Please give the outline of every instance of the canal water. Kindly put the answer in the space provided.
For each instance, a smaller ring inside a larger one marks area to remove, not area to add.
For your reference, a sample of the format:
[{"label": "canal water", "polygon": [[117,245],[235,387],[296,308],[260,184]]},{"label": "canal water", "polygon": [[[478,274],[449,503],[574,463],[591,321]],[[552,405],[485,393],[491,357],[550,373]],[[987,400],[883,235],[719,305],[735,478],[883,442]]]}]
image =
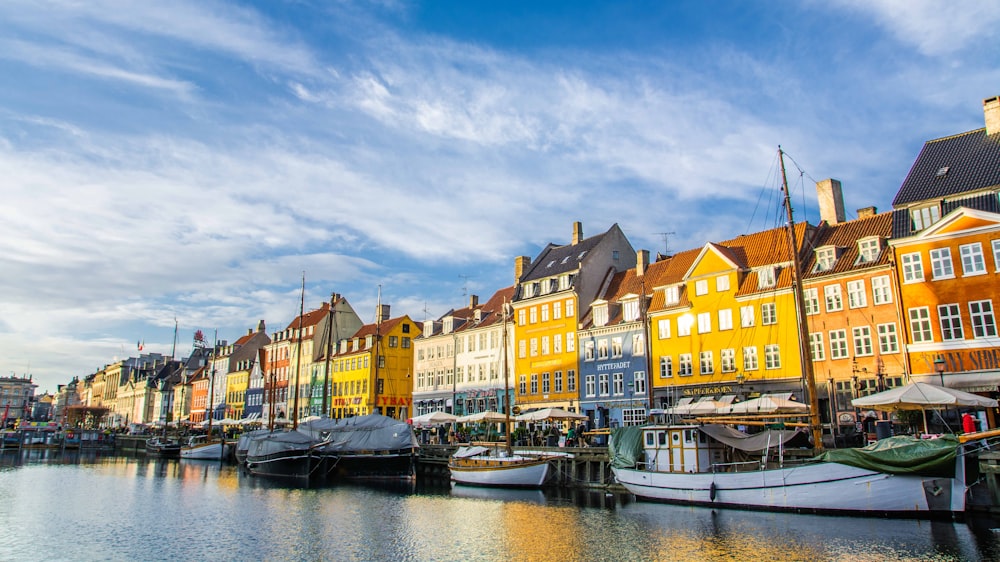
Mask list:
[{"label": "canal water", "polygon": [[0,560],[379,560],[615,560],[839,560],[862,561],[907,560],[1000,560],[1000,523],[979,517],[963,523],[831,517],[721,510],[638,502],[625,495],[609,495],[602,492],[510,491],[452,487],[446,482],[423,481],[410,485],[340,485],[317,488],[301,488],[246,475],[234,466],[216,463],[49,451],[25,451],[0,453]]}]

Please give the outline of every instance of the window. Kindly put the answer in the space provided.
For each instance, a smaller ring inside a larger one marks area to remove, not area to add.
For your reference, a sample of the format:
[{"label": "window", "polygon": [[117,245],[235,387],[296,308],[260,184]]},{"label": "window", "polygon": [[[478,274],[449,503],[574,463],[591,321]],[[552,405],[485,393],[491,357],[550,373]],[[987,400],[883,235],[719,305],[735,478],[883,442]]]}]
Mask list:
[{"label": "window", "polygon": [[859,326],[852,329],[853,336],[854,348],[854,353],[856,357],[861,356],[868,356],[873,355],[873,350],[870,326]]},{"label": "window", "polygon": [[668,356],[662,356],[660,359],[660,378],[671,378],[673,374],[672,358]]},{"label": "window", "polygon": [[754,346],[743,348],[743,366],[744,370],[758,370],[758,361],[757,348]]},{"label": "window", "polygon": [[743,306],[740,308],[741,322],[741,327],[753,327],[755,323],[754,316],[754,308],[751,304],[747,306]]},{"label": "window", "polygon": [[541,321],[546,323],[549,319],[549,305],[541,305],[540,309]]},{"label": "window", "polygon": [[732,309],[723,309],[718,311],[718,316],[719,330],[730,330],[733,328],[732,317]]},{"label": "window", "polygon": [[587,375],[585,378],[585,395],[592,397],[596,395],[596,379],[595,375]]},{"label": "window", "polygon": [[565,303],[566,314],[564,315],[568,318],[572,318],[575,314],[575,308],[573,300],[567,300]]},{"label": "window", "polygon": [[888,276],[880,276],[872,278],[873,304],[879,305],[892,303],[892,297],[890,279]]},{"label": "window", "polygon": [[714,373],[714,359],[712,351],[703,351],[699,353],[700,370],[700,374],[705,375]]},{"label": "window", "polygon": [[542,374],[542,393],[547,395],[550,391],[551,387],[551,378],[550,373],[546,372]]},{"label": "window", "polygon": [[991,241],[994,259],[995,272],[1000,272],[1000,239]]},{"label": "window", "polygon": [[969,306],[973,329],[973,334],[974,338],[994,337],[997,335],[991,300],[984,300],[970,302]]},{"label": "window", "polygon": [[771,267],[765,267],[757,270],[758,278],[758,288],[762,289],[774,287],[776,283],[776,277],[775,268]]},{"label": "window", "polygon": [[673,287],[668,287],[664,290],[665,300],[665,304],[677,304],[679,301],[679,286],[671,286]]},{"label": "window", "polygon": [[527,393],[526,375],[523,374],[519,376],[519,393],[522,395],[528,394]]},{"label": "window", "polygon": [[646,377],[644,371],[638,371],[633,374],[634,394],[639,395],[644,395],[646,392]]},{"label": "window", "polygon": [[726,349],[722,349],[720,355],[721,369],[723,373],[733,372],[736,370],[735,351],[732,347]]},{"label": "window", "polygon": [[538,394],[538,376],[535,372],[530,375],[530,384],[531,394]]},{"label": "window", "polygon": [[776,303],[763,303],[761,306],[761,311],[762,325],[773,325],[777,323],[776,310]]},{"label": "window", "polygon": [[550,341],[549,336],[543,336],[541,339],[541,354],[544,356],[550,354]]},{"label": "window", "polygon": [[981,243],[975,243],[963,245],[959,246],[964,276],[986,274],[986,267]]},{"label": "window", "polygon": [[849,308],[861,308],[867,306],[867,300],[864,280],[848,281],[847,286]]},{"label": "window", "polygon": [[595,358],[595,344],[593,340],[587,340],[584,344],[584,361],[593,361]]},{"label": "window", "polygon": [[407,349],[411,347],[411,338],[407,336],[403,336],[401,339],[402,347],[403,349]]},{"label": "window", "polygon": [[730,281],[728,275],[724,275],[716,277],[716,292],[724,292],[730,290]]},{"label": "window", "polygon": [[612,374],[613,390],[613,395],[620,396],[624,395],[624,382],[623,373],[617,372]]},{"label": "window", "polygon": [[519,310],[518,311],[518,325],[523,326],[526,324],[526,311],[525,309],[521,309]]},{"label": "window", "polygon": [[826,247],[815,250],[816,264],[814,268],[814,272],[822,272],[831,270],[836,262],[836,248],[832,247]]},{"label": "window", "polygon": [[809,342],[812,361],[821,361],[825,360],[825,351],[823,334],[820,332],[809,334]]},{"label": "window", "polygon": [[699,313],[697,317],[698,325],[698,334],[711,333],[711,312],[705,312],[703,313]]},{"label": "window", "polygon": [[765,369],[781,369],[780,350],[779,345],[775,344],[769,344],[765,346]]},{"label": "window", "polygon": [[904,283],[910,283],[924,281],[921,256],[919,253],[902,254],[901,259],[903,270],[903,277]]},{"label": "window", "polygon": [[691,333],[691,327],[693,320],[690,314],[684,314],[678,318],[677,324],[678,326],[678,336],[689,336]]},{"label": "window", "polygon": [[932,270],[932,279],[938,279],[953,278],[954,274],[951,256],[949,247],[930,250],[930,258]]},{"label": "window", "polygon": [[556,334],[552,336],[553,338],[553,353],[558,354],[562,353],[562,334]]},{"label": "window", "polygon": [[917,307],[908,309],[911,332],[914,343],[928,342],[933,341],[928,307]]},{"label": "window", "polygon": [[566,351],[570,353],[575,352],[575,332],[566,332]]},{"label": "window", "polygon": [[530,338],[530,357],[537,357],[539,353],[538,338]]},{"label": "window", "polygon": [[666,339],[670,338],[671,331],[670,326],[670,319],[661,319],[657,321],[658,333],[658,339]]},{"label": "window", "polygon": [[843,359],[848,357],[847,340],[846,330],[842,329],[840,330],[834,330],[829,332],[830,341],[831,359]]},{"label": "window", "polygon": [[695,286],[695,292],[697,296],[702,296],[708,294],[708,281],[703,279],[696,281]]},{"label": "window", "polygon": [[645,408],[626,408],[622,410],[622,422],[624,426],[628,426],[643,425],[646,421],[646,412]]},{"label": "window", "polygon": [[599,376],[599,395],[606,396],[610,394],[609,377],[608,373],[600,373]]},{"label": "window", "polygon": [[868,263],[876,261],[878,259],[881,249],[880,244],[881,242],[879,238],[866,238],[858,241],[859,254],[858,263]]},{"label": "window", "polygon": [[806,315],[814,315],[820,312],[818,296],[818,288],[810,288],[803,290]]},{"label": "window", "polygon": [[531,307],[529,310],[529,323],[533,324],[537,323],[538,319],[538,311],[537,307]]},{"label": "window", "polygon": [[689,376],[693,374],[692,355],[690,354],[679,354],[678,371],[679,376]]},{"label": "window", "polygon": [[553,319],[560,319],[561,317],[562,306],[560,301],[555,301],[557,302],[552,303],[552,315]]},{"label": "window", "polygon": [[608,322],[608,308],[607,304],[599,304],[594,306],[594,325],[599,326],[605,326]]},{"label": "window", "polygon": [[576,371],[571,369],[567,371],[567,392],[574,392],[577,390],[576,386]]},{"label": "window", "polygon": [[630,300],[623,303],[623,319],[630,322],[638,320],[640,315],[639,302],[638,300]]},{"label": "window", "polygon": [[884,354],[895,353],[899,353],[899,346],[896,325],[895,323],[888,323],[886,324],[880,324],[877,326],[880,348],[880,352]]},{"label": "window", "polygon": [[[526,341],[522,339],[518,341],[518,358],[526,358]],[[470,347],[470,351],[472,351],[471,349]]]},{"label": "window", "polygon": [[960,340],[964,339],[960,309],[958,304],[946,304],[938,306],[938,314],[942,337],[942,341],[956,340]]},{"label": "window", "polygon": [[841,311],[843,307],[841,291],[840,285],[829,285],[824,288],[824,292],[826,308],[827,312]]},{"label": "window", "polygon": [[640,333],[638,334],[632,334],[632,354],[636,356],[640,356],[645,354],[644,335]]},{"label": "window", "polygon": [[611,358],[618,358],[622,357],[623,353],[623,340],[621,336],[613,337],[611,341]]},{"label": "window", "polygon": [[609,348],[607,339],[600,339],[597,344],[597,360],[607,360],[609,357]]},{"label": "window", "polygon": [[554,380],[554,392],[559,393],[563,392],[563,375],[562,371],[556,371],[553,378]]},{"label": "window", "polygon": [[920,208],[916,208],[911,211],[911,217],[913,232],[917,232],[926,228],[937,222],[940,218],[940,212],[937,205]]}]

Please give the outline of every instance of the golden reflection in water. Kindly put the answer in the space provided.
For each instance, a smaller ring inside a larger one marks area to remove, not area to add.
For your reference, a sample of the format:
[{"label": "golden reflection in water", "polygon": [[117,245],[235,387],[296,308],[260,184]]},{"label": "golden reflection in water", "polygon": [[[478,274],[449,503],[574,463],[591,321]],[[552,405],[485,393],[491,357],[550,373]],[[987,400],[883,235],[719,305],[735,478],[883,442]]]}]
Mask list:
[{"label": "golden reflection in water", "polygon": [[771,560],[794,561],[829,560],[828,554],[809,545],[804,545],[797,542],[751,534],[728,533],[712,535],[697,533],[672,531],[657,537],[652,547],[651,559],[684,561],[693,560],[727,560],[737,561],[750,560],[767,561]]}]

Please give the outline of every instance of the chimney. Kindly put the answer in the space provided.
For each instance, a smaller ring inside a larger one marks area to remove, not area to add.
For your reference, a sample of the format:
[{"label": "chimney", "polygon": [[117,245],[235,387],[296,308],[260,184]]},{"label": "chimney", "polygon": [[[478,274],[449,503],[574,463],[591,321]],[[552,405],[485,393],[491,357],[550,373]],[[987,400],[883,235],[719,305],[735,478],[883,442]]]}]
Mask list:
[{"label": "chimney", "polygon": [[872,217],[877,214],[877,207],[873,206],[862,208],[857,210],[858,219],[863,219]]},{"label": "chimney", "polygon": [[258,323],[257,330],[259,332],[264,332],[266,328],[265,326],[265,322],[262,318]]},{"label": "chimney", "polygon": [[251,327],[251,329],[248,329],[247,337],[248,336],[253,335],[254,331]]},{"label": "chimney", "polygon": [[469,305],[469,309],[477,307],[479,303],[478,296],[473,294],[474,295],[470,295],[470,300]]},{"label": "chimney", "polygon": [[583,236],[582,223],[578,221],[573,223],[572,245],[576,245],[583,240]]},{"label": "chimney", "polygon": [[515,276],[515,283],[519,283],[526,269],[530,266],[531,262],[531,258],[527,256],[519,256],[515,258],[514,270]]},{"label": "chimney", "polygon": [[846,221],[844,206],[841,182],[835,179],[826,179],[816,183],[821,219],[831,225],[835,225]]},{"label": "chimney", "polygon": [[986,133],[989,135],[1000,133],[1000,96],[995,96],[983,100],[983,106],[985,121]]},{"label": "chimney", "polygon": [[639,277],[644,275],[645,271],[649,264],[649,260],[650,252],[647,250],[638,250],[637,255],[636,276]]}]

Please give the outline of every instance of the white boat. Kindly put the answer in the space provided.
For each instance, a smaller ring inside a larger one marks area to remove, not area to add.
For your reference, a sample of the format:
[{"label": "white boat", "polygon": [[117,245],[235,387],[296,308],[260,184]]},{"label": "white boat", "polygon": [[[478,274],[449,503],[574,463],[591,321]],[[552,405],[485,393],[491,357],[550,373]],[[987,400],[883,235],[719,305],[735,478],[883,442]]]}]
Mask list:
[{"label": "white boat", "polygon": [[180,458],[185,459],[208,460],[221,460],[227,458],[232,444],[215,439],[209,441],[206,435],[191,436],[187,443],[180,448]]},{"label": "white boat", "polygon": [[460,447],[452,456],[449,462],[452,480],[460,484],[480,486],[526,488],[537,488],[544,485],[549,475],[550,463],[546,457],[513,454],[509,456],[503,451],[495,451],[483,446]]},{"label": "white boat", "polygon": [[672,503],[778,511],[837,514],[918,517],[950,516],[965,510],[966,490],[964,476],[964,459],[960,452],[954,458],[954,473],[951,477],[896,474],[834,462],[805,462],[797,464],[784,464],[781,438],[763,444],[762,451],[744,450],[761,455],[759,460],[732,462],[733,445],[715,440],[705,429],[712,426],[675,425],[642,427],[643,457],[635,468],[611,467],[616,479],[631,493],[641,498]]}]

